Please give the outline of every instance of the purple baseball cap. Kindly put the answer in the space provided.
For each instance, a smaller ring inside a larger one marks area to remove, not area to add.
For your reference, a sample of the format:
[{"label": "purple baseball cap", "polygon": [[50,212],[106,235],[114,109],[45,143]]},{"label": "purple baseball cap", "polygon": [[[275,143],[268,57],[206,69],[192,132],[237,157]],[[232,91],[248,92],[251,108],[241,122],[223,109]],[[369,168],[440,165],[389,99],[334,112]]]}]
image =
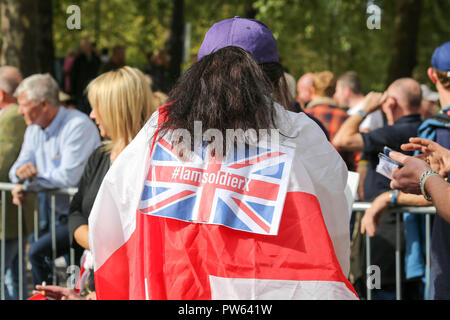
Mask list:
[{"label": "purple baseball cap", "polygon": [[431,64],[433,68],[442,71],[450,71],[450,41],[448,41],[440,46],[435,50],[433,55],[432,57]]},{"label": "purple baseball cap", "polygon": [[221,49],[229,46],[233,46],[241,48],[251,54],[258,64],[273,62],[279,62],[276,40],[268,27],[258,20],[235,17],[234,18],[221,21],[213,25],[206,34],[202,44],[198,53],[197,61],[201,60],[203,57],[213,53]]}]

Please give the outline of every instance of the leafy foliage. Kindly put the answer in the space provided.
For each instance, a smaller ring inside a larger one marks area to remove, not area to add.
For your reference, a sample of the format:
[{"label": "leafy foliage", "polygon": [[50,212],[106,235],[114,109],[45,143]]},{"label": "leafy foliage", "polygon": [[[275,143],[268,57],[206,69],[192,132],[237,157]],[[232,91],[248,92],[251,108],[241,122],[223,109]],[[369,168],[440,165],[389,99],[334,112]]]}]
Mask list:
[{"label": "leafy foliage", "polygon": [[[361,76],[365,91],[385,89],[385,84],[392,47],[395,17],[395,2],[390,0],[231,0],[224,1],[218,0],[203,1],[193,0],[185,0],[185,21],[191,24],[191,45],[189,54],[192,59],[184,64],[185,68],[194,60],[205,33],[214,22],[235,16],[247,17],[253,11],[258,19],[265,23],[272,31],[278,42],[278,48],[283,64],[296,79],[306,72],[314,72],[328,69],[337,74],[350,70],[357,71]],[[57,56],[64,56],[69,49],[74,49],[81,38],[86,37],[96,40],[98,48],[106,47],[110,48],[117,44],[125,44],[127,48],[127,59],[129,64],[141,67],[147,63],[146,53],[167,48],[170,33],[172,1],[163,0],[107,0],[54,0],[54,32],[56,52]],[[450,38],[450,28],[447,22],[445,13],[450,11],[450,2],[443,0],[423,0],[423,4],[418,41],[417,63],[413,75],[418,81],[427,82],[426,72],[434,48]],[[81,7],[82,31],[71,31],[66,28],[66,8],[72,4],[77,4]],[[366,23],[368,17],[366,12],[368,3],[376,3],[382,10],[381,29],[368,30]]]}]

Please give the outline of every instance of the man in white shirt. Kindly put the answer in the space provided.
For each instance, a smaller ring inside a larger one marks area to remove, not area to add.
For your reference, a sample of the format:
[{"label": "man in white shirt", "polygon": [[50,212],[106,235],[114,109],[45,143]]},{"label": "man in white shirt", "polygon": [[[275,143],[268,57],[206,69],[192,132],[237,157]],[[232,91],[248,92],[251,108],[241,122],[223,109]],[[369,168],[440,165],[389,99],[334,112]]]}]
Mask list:
[{"label": "man in white shirt", "polygon": [[[93,122],[84,114],[77,110],[69,110],[60,106],[58,85],[50,74],[35,74],[23,80],[15,92],[19,106],[18,111],[23,117],[27,127],[20,153],[9,171],[9,179],[17,185],[12,192],[14,204],[21,205],[27,192],[41,192],[47,190],[77,187],[89,156],[101,143],[98,130]],[[33,283],[52,282],[52,268],[48,261],[52,254],[52,234],[49,230],[45,230],[38,240],[31,243],[28,253],[28,259],[32,266]],[[69,211],[70,199],[68,195],[56,195],[55,200],[55,215],[56,257],[63,256],[69,252],[70,244],[67,226],[67,216]],[[48,194],[43,198],[50,202]]]},{"label": "man in white shirt", "polygon": [[[356,72],[350,71],[341,75],[337,80],[335,93],[333,97],[339,107],[346,109],[349,116],[363,112],[363,101],[365,97],[362,92],[360,79]],[[384,118],[381,110],[378,110],[368,115],[364,115],[365,118],[359,127],[359,131],[366,133],[384,127]],[[360,175],[360,184],[358,190],[358,196],[359,200],[364,200],[363,193],[364,195],[363,184],[367,170],[368,161],[365,158],[362,153],[358,161],[357,171]],[[391,126],[394,123],[390,123]]]},{"label": "man in white shirt", "polygon": [[[362,102],[365,96],[362,94],[360,80],[356,73],[350,71],[340,76],[337,81],[336,90],[334,95],[334,99],[339,107],[348,109],[347,113],[351,116],[361,110],[363,106]],[[378,110],[365,118],[360,127],[360,132],[369,132],[384,126],[384,122],[382,112]]]}]

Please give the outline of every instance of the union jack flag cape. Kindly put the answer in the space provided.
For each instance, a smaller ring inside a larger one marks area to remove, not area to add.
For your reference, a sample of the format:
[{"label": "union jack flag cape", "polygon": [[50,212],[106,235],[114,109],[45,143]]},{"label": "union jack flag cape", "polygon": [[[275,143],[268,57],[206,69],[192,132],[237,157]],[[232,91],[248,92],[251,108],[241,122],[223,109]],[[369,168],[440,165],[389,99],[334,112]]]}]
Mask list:
[{"label": "union jack flag cape", "polygon": [[107,174],[100,188],[89,219],[89,241],[94,260],[97,299],[155,299],[159,300],[230,299],[358,299],[357,295],[348,280],[350,246],[348,204],[344,193],[348,174],[345,164],[318,126],[305,115],[288,112],[276,104],[276,123],[282,133],[279,148],[275,150],[269,147],[246,148],[244,153],[229,153],[217,162],[207,152],[196,155],[199,159],[181,160],[170,140],[155,133],[163,117],[162,108],[155,113],[138,135],[119,156]]}]

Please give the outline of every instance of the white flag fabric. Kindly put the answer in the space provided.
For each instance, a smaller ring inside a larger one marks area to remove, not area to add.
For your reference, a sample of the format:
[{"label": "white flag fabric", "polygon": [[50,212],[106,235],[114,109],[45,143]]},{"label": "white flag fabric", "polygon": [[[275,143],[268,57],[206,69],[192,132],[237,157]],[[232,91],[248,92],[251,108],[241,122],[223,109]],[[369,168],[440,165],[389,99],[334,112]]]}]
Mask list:
[{"label": "white flag fabric", "polygon": [[[196,214],[195,200],[205,188],[195,188],[184,181],[161,181],[156,192],[147,194],[159,201],[150,201],[147,212],[142,211],[142,202],[148,186],[152,187],[156,142],[153,137],[161,118],[160,112],[155,113],[138,135],[119,156],[108,172],[100,188],[89,219],[89,242],[93,254],[97,297],[101,299],[357,299],[357,295],[347,279],[350,261],[349,206],[345,194],[348,173],[345,163],[317,125],[305,115],[287,111],[275,104],[276,112],[275,122],[280,131],[280,144],[294,150],[280,224],[276,234],[259,234],[231,228],[226,224],[198,223],[170,215]],[[247,212],[264,220],[263,202],[252,203],[246,199],[235,201]],[[226,204],[228,194],[247,194],[248,189],[241,188],[230,193],[213,194],[216,211],[221,200]],[[159,200],[166,191],[169,196],[174,188],[181,190],[176,197],[172,196]],[[230,216],[239,209],[228,202]],[[187,184],[184,190],[180,184]]]}]

